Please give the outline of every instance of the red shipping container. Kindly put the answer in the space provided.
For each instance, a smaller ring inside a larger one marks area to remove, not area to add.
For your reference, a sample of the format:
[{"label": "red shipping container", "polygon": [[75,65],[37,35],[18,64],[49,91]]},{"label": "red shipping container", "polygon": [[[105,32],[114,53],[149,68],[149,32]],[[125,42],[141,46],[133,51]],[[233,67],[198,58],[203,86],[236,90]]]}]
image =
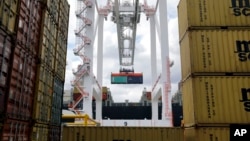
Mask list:
[{"label": "red shipping container", "polygon": [[16,42],[13,42],[15,47],[12,51],[13,51],[11,58],[12,62],[8,64],[12,64],[12,70],[8,70],[11,74],[9,80],[10,81],[7,90],[9,94],[5,104],[6,110],[5,112],[8,116],[8,118],[27,121],[32,118],[33,96],[34,98],[36,76],[37,60],[38,56],[40,35],[42,16],[42,6],[39,2],[35,1],[31,1],[21,0],[18,8],[16,13],[20,13],[17,19],[17,29]]},{"label": "red shipping container", "polygon": [[151,100],[151,92],[146,92],[146,96],[148,100]]},{"label": "red shipping container", "polygon": [[34,95],[35,87],[34,83],[36,79],[36,69],[37,65],[36,62],[36,58],[28,52],[23,48],[18,45],[15,47],[15,51],[13,56],[13,60],[10,81],[9,92],[9,96],[7,102],[7,107],[6,112],[10,118],[26,120],[30,120],[31,119],[33,100]]},{"label": "red shipping container", "polygon": [[25,122],[17,120],[12,120],[8,119],[4,121],[3,125],[2,136],[0,138],[1,141],[15,141],[19,140],[24,141],[28,141],[30,136],[31,128],[30,129],[30,124],[29,122]]},{"label": "red shipping container", "polygon": [[107,100],[107,98],[108,94],[106,93],[102,93],[102,100]]},{"label": "red shipping container", "polygon": [[48,133],[49,131],[48,135],[49,133],[48,137],[48,141],[60,141],[61,139],[61,126],[50,126],[49,129]]},{"label": "red shipping container", "polygon": [[42,20],[42,6],[39,2],[35,1],[32,1],[28,2],[25,0],[21,0],[20,5],[19,11],[18,11],[20,14],[18,20],[17,42],[17,44],[23,47],[27,48],[27,50],[26,51],[36,56],[38,54],[39,48],[40,33]]},{"label": "red shipping container", "polygon": [[73,100],[76,101],[81,97],[81,93],[73,93]]},{"label": "red shipping container", "polygon": [[11,46],[12,48],[11,37],[6,32],[1,29],[0,30],[0,114],[2,115],[3,111],[4,113],[5,101],[5,97],[7,92],[7,88],[6,90],[8,84],[7,84],[9,73],[9,66],[11,58]]}]

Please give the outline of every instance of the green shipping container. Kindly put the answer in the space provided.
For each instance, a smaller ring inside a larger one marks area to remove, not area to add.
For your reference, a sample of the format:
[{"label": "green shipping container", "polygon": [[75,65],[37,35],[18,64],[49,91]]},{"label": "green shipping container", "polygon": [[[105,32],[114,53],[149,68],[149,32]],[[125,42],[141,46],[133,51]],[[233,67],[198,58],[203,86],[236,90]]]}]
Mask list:
[{"label": "green shipping container", "polygon": [[111,83],[114,84],[127,84],[127,76],[111,76]]}]

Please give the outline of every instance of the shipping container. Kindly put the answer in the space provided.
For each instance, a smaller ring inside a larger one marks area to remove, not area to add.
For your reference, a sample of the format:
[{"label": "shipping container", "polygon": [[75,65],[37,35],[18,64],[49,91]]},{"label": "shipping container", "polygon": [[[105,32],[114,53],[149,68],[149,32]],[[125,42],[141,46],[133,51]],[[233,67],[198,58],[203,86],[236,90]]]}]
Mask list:
[{"label": "shipping container", "polygon": [[34,99],[33,114],[33,120],[34,120],[39,123],[48,124],[50,123],[51,114],[52,104],[53,92],[54,80],[54,76],[52,71],[48,68],[42,64],[40,64],[38,70],[37,75],[36,86],[36,90]]},{"label": "shipping container", "polygon": [[148,100],[151,100],[152,96],[151,97],[151,92],[146,92],[146,96]]},{"label": "shipping container", "polygon": [[0,120],[0,140],[2,138],[3,128],[3,122],[4,121]]},{"label": "shipping container", "polygon": [[74,87],[73,90],[73,92],[71,93],[75,94],[80,93],[78,89],[76,88],[78,87]]},{"label": "shipping container", "polygon": [[0,30],[0,113],[3,113],[5,108],[6,102],[5,102],[6,100],[5,99],[7,95],[8,97],[7,93],[8,77],[10,74],[10,69],[9,71],[11,60],[11,54],[12,46],[12,41],[11,36],[6,33],[6,32],[1,29]]},{"label": "shipping container", "polygon": [[102,93],[108,93],[108,88],[106,87],[102,87]]},{"label": "shipping container", "polygon": [[80,98],[78,97],[81,97],[81,93],[73,93],[73,100],[75,101]]},{"label": "shipping container", "polygon": [[141,76],[127,76],[127,84],[142,84],[143,82],[143,77]]},{"label": "shipping container", "polygon": [[212,73],[218,72],[223,73],[250,73],[250,30],[194,30],[188,32],[180,43],[180,51],[182,71],[182,79],[184,79],[192,73],[201,73],[205,72]]},{"label": "shipping container", "polygon": [[48,141],[61,141],[61,126],[49,126],[48,137]]},{"label": "shipping container", "polygon": [[34,124],[32,127],[31,136],[31,141],[48,141],[49,133],[49,127],[48,125],[40,124],[36,124],[38,123]]},{"label": "shipping container", "polygon": [[62,103],[63,99],[64,87],[64,82],[58,78],[56,77],[54,77],[54,83],[53,92],[54,90],[53,94],[52,103],[51,116],[50,123],[51,125],[60,126],[61,124],[62,107],[63,101]]},{"label": "shipping container", "polygon": [[18,19],[17,34],[17,44],[27,49],[26,52],[28,52],[33,55],[36,56],[38,55],[40,38],[41,27],[42,17],[42,6],[38,1],[34,1],[28,2],[25,0],[21,0],[20,3],[20,7],[18,10],[19,15]]},{"label": "shipping container", "polygon": [[127,84],[127,76],[111,76],[111,84]]},{"label": "shipping container", "polygon": [[10,85],[8,89],[9,95],[7,99],[7,105],[6,112],[8,116],[15,119],[30,120],[32,115],[33,97],[34,97],[35,85],[34,83],[36,79],[36,71],[37,67],[36,60],[35,56],[34,56],[24,48],[18,45],[17,44],[14,50],[12,66],[10,81]]},{"label": "shipping container", "polygon": [[60,0],[47,0],[47,10],[49,13],[51,20],[52,18],[53,23],[58,24],[59,12],[59,1],[62,1]]},{"label": "shipping container", "polygon": [[55,67],[56,51],[56,45],[57,39],[56,41],[57,35],[57,26],[50,17],[49,13],[46,9],[43,14],[42,28],[41,33],[41,38],[39,55],[41,59],[41,63],[48,67],[49,68],[54,71]]},{"label": "shipping container", "polygon": [[62,141],[76,140],[97,141],[101,141],[99,140],[106,141],[157,141],[183,141],[183,129],[179,128],[169,128],[149,127],[63,127],[62,136]]},{"label": "shipping container", "polygon": [[68,35],[69,19],[70,6],[66,0],[62,0],[61,2],[60,0],[59,11],[59,22],[58,26],[59,30],[62,35],[63,38],[66,39],[67,39]]},{"label": "shipping container", "polygon": [[30,129],[30,124],[29,122],[25,122],[18,120],[14,120],[6,119],[3,125],[2,134],[0,136],[0,140],[3,141],[15,141],[19,140],[24,141],[29,141],[30,133],[31,127]]},{"label": "shipping container", "polygon": [[[57,37],[57,52],[61,57],[66,58],[67,48],[67,35],[66,38],[60,30],[58,30]],[[63,60],[62,60],[62,61],[66,62]]]},{"label": "shipping container", "polygon": [[216,127],[200,127],[194,128],[196,127],[186,128],[184,130],[184,140],[187,141],[230,141],[230,128],[228,127],[218,127],[214,126]]},{"label": "shipping container", "polygon": [[172,108],[173,122],[173,126],[176,127],[181,127],[181,122],[183,119],[183,109],[182,105],[181,105],[178,103],[172,103]]},{"label": "shipping container", "polygon": [[241,28],[245,27],[249,27],[250,23],[249,12],[250,4],[249,6],[249,1],[244,2],[239,0],[219,0],[221,1],[215,0],[180,0],[178,7],[178,11],[179,31],[179,37],[182,38],[185,33],[188,29],[195,29],[195,27],[205,27],[207,28],[220,27],[224,28],[229,27],[237,27]]},{"label": "shipping container", "polygon": [[[152,119],[152,108],[153,107],[149,106],[144,105],[143,107],[141,103],[138,103],[138,105],[133,104],[135,103],[128,104],[124,103],[124,105],[116,105],[112,104],[112,106],[103,106],[102,109],[102,118],[105,119],[110,118],[108,119],[115,120],[125,120],[123,119],[132,120],[139,120]],[[158,111],[159,115],[161,115],[161,111]],[[133,125],[131,126],[136,126],[137,125]],[[132,125],[128,125],[130,126]]]},{"label": "shipping container", "polygon": [[65,76],[66,62],[66,52],[59,52],[63,50],[61,50],[59,51],[58,49],[56,53],[55,66],[55,75],[59,77],[61,80],[65,80]]},{"label": "shipping container", "polygon": [[190,78],[183,82],[182,90],[183,102],[183,112],[184,126],[188,127],[196,125],[217,124],[242,124],[250,122],[250,109],[249,105],[250,95],[250,76],[194,76]]},{"label": "shipping container", "polygon": [[107,100],[108,96],[108,94],[106,93],[102,93],[102,100]]},{"label": "shipping container", "polygon": [[16,27],[15,29],[16,25],[17,13],[17,9],[19,1],[20,0],[2,0],[0,3],[0,26],[3,27],[4,27],[4,29],[10,33],[15,33],[16,31]]}]

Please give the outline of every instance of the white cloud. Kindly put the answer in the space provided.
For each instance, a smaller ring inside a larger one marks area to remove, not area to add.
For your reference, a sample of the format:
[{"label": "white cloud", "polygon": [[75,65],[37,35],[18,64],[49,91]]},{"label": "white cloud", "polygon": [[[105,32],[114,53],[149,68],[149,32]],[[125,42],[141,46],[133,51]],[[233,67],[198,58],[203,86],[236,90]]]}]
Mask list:
[{"label": "white cloud", "polygon": [[[103,86],[109,87],[112,93],[113,97],[116,102],[123,102],[127,99],[130,101],[136,102],[140,99],[144,86],[147,90],[151,90],[152,81],[151,79],[150,46],[150,32],[149,21],[146,21],[146,18],[142,12],[140,22],[137,26],[137,30],[136,53],[134,65],[135,72],[143,72],[144,76],[144,84],[139,85],[116,85],[110,84],[110,76],[111,72],[119,72],[118,45],[116,29],[116,24],[110,21],[110,17],[109,16],[108,21],[104,21],[104,44],[103,73]],[[173,60],[175,64],[171,69],[172,94],[176,92],[178,87],[178,83],[181,79],[180,72],[179,40],[178,31],[177,8],[178,0],[168,0],[169,37],[170,55],[171,60]],[[72,69],[77,67],[78,64],[80,64],[79,57],[74,56],[73,49],[75,41],[75,37],[74,32],[76,20],[75,15],[75,0],[69,0],[70,7],[70,11],[68,47],[68,52],[67,61],[68,63],[66,71],[65,85],[65,89],[70,89],[70,82],[73,78]],[[148,5],[153,5],[155,0],[148,0]],[[158,71],[157,74],[159,75],[161,67],[159,62],[157,67]],[[159,43],[157,43],[157,53],[160,54]],[[104,5],[103,0],[98,0],[100,5]],[[96,67],[96,58],[94,61],[95,65],[93,66]],[[158,55],[158,61],[160,61],[160,55]],[[94,73],[96,72],[96,68],[94,68]],[[97,46],[95,43],[95,47]]]}]

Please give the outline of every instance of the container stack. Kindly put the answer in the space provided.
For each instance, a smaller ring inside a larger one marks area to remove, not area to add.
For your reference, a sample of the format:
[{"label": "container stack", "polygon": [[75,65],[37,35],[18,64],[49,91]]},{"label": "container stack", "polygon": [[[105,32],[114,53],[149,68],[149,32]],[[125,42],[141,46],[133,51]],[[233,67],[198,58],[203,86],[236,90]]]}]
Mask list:
[{"label": "container stack", "polygon": [[60,140],[62,99],[63,94],[66,62],[68,25],[69,13],[69,5],[66,0],[1,0],[0,5],[0,141],[19,140],[45,140]]},{"label": "container stack", "polygon": [[1,82],[1,86],[5,87],[3,90],[1,87],[1,95],[6,97],[1,98],[1,108],[4,108],[2,115],[2,131],[0,139],[4,141],[15,140],[19,139],[22,140],[27,140],[30,135],[30,128],[32,116],[33,99],[34,95],[37,63],[38,54],[40,29],[41,15],[41,6],[39,2],[35,1],[28,2],[25,0],[4,0],[0,2],[1,34],[1,63],[0,76]]},{"label": "container stack", "polygon": [[34,123],[32,129],[32,140],[36,140],[39,139],[52,141],[56,140],[60,140],[61,127],[62,103],[64,84],[66,63],[67,45],[68,26],[69,10],[69,5],[67,0],[48,0],[43,2],[44,6],[43,16],[40,45],[39,56],[40,63],[38,66],[36,82],[36,94],[34,100],[33,119]]},{"label": "container stack", "polygon": [[85,140],[98,141],[96,140],[105,141],[157,141],[183,141],[183,130],[182,128],[178,128],[156,127],[135,127],[137,126],[131,127],[101,127],[103,126],[95,127],[96,126],[90,127],[64,126],[63,129],[63,141],[75,141],[81,140],[81,141]]},{"label": "container stack", "polygon": [[61,137],[61,117],[62,113],[63,97],[64,89],[65,75],[66,63],[68,36],[68,28],[70,7],[67,1],[68,0],[58,0],[59,4],[58,5],[58,11],[55,12],[56,13],[58,12],[58,23],[56,37],[56,48],[54,64],[55,64],[54,75],[54,83],[52,103],[51,119],[50,123],[49,134],[49,141],[60,141]]},{"label": "container stack", "polygon": [[185,141],[214,140],[218,140],[229,141],[229,127],[233,124],[250,124],[250,109],[249,105],[250,97],[250,22],[249,13],[250,3],[246,1],[234,0],[180,0],[178,7],[179,31],[181,59],[182,75],[183,112],[184,130]]},{"label": "container stack", "polygon": [[58,19],[56,19],[56,16],[50,8],[55,6],[52,5],[58,5],[58,3],[53,3],[49,0],[47,1],[43,1],[44,8],[42,14],[43,18],[41,24],[42,29],[41,29],[39,49],[39,63],[37,71],[36,86],[36,90],[34,99],[33,114],[32,136],[32,140],[48,140],[49,135],[49,128],[51,119],[52,107],[52,103],[54,83],[54,64],[56,48],[56,38],[57,28],[56,24],[58,23]]}]

